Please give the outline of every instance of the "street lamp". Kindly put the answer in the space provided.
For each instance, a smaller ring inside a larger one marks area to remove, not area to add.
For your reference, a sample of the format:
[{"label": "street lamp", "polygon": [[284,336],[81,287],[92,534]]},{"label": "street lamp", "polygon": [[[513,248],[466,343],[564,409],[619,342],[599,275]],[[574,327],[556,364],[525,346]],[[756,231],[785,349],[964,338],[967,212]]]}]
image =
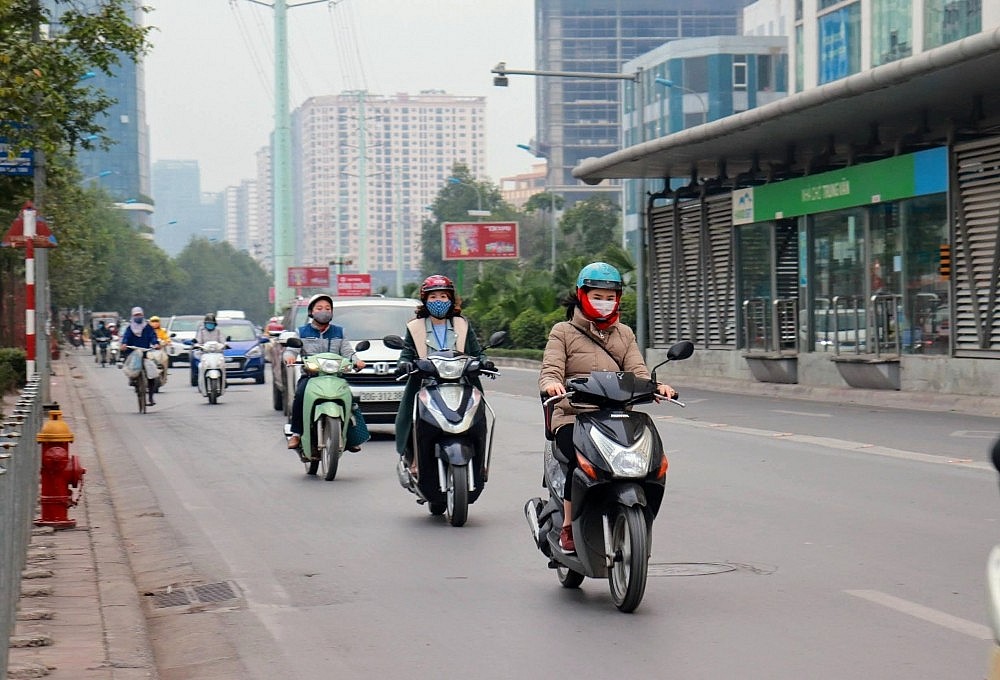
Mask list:
[{"label": "street lamp", "polygon": [[[508,87],[508,75],[525,75],[532,76],[631,81],[633,83],[632,98],[633,111],[638,115],[638,142],[646,142],[644,84],[643,75],[644,71],[641,67],[632,73],[611,73],[514,69],[508,69],[505,62],[499,62],[491,71],[494,75],[494,86]],[[646,275],[646,250],[645,245],[646,219],[645,180],[640,178],[640,194],[643,200],[639,200],[639,236],[636,257],[636,338],[641,352],[645,354],[645,347],[648,336],[645,281]]]},{"label": "street lamp", "polygon": [[[675,83],[667,78],[657,77],[654,80],[656,84],[669,88],[681,90],[680,91],[692,94],[697,98],[702,108],[702,124],[704,125],[707,121],[708,108],[704,99],[700,93]],[[687,127],[686,125],[681,127]]]},{"label": "street lamp", "polygon": [[532,154],[533,156],[545,159],[547,163],[546,168],[546,190],[549,195],[550,200],[551,240],[550,247],[550,271],[554,272],[556,264],[556,238],[557,234],[556,205],[555,194],[549,176],[552,170],[551,165],[551,160],[548,155],[526,144],[517,144],[516,146]]},{"label": "street lamp", "polygon": [[98,174],[86,177],[81,180],[80,179],[80,183],[84,183],[88,182],[92,180],[96,180],[114,174],[114,171],[108,170],[102,170]]},{"label": "street lamp", "polygon": [[489,217],[492,213],[488,210],[483,210],[482,205],[482,194],[480,189],[477,185],[466,182],[457,177],[449,177],[447,181],[452,184],[468,186],[475,190],[477,197],[477,210],[467,210],[467,215],[478,217]]}]

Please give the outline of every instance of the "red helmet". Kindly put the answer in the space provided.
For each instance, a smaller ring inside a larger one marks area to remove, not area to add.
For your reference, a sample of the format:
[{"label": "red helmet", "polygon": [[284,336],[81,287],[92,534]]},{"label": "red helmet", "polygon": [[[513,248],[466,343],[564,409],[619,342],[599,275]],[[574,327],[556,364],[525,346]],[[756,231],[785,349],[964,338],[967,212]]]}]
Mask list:
[{"label": "red helmet", "polygon": [[421,300],[425,300],[429,293],[435,291],[447,291],[453,298],[455,293],[455,287],[453,283],[447,276],[437,274],[427,277],[423,282],[420,289],[420,294]]}]

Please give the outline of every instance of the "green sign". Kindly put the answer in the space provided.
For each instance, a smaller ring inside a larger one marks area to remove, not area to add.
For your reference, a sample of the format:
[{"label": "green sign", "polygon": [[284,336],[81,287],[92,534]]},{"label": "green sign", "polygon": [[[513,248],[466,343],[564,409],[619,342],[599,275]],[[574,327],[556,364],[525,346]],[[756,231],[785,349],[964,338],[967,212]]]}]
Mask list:
[{"label": "green sign", "polygon": [[744,224],[786,218],[890,201],[945,191],[947,186],[947,152],[943,147],[800,178],[787,180],[757,187],[735,190],[733,196],[733,224]]}]

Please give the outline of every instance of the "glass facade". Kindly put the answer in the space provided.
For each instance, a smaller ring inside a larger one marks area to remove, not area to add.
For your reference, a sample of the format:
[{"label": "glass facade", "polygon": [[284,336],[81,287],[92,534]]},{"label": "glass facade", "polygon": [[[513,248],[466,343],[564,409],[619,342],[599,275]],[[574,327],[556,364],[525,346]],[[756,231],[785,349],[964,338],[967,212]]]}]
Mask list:
[{"label": "glass facade", "polygon": [[877,66],[913,55],[912,32],[913,6],[912,0],[872,0],[871,14],[872,20],[872,65]]},{"label": "glass facade", "polygon": [[818,45],[819,84],[827,83],[861,71],[861,6],[859,1],[852,4],[819,16],[818,21],[819,36]]},{"label": "glass facade", "polygon": [[924,0],[924,49],[929,49],[978,33],[982,31],[982,0]]}]

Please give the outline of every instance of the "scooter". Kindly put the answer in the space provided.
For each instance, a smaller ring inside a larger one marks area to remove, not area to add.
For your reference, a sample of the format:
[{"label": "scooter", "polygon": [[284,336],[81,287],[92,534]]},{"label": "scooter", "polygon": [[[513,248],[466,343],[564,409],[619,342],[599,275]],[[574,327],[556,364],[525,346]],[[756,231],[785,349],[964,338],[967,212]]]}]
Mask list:
[{"label": "scooter", "polygon": [[95,339],[97,354],[95,361],[99,363],[102,368],[109,362],[109,346],[112,341],[111,337],[99,337]]},{"label": "scooter", "polygon": [[[402,487],[415,495],[418,504],[427,504],[432,515],[445,514],[452,527],[464,526],[468,516],[468,506],[476,501],[483,491],[489,475],[495,415],[480,390],[474,386],[473,379],[481,374],[495,379],[498,371],[485,369],[478,358],[450,350],[433,352],[415,362],[413,370],[397,378],[403,380],[414,374],[422,380],[413,408],[412,447],[417,464],[417,475],[412,474],[404,460],[400,459],[397,469],[398,479]],[[394,349],[402,349],[405,345],[399,336],[390,335],[383,338],[384,345]],[[499,331],[492,335],[484,350],[499,346],[506,339],[506,332]]]},{"label": "scooter", "polygon": [[120,357],[121,348],[120,343],[120,336],[116,334],[113,334],[108,345],[108,362],[113,365],[118,364]]},{"label": "scooter", "polygon": [[[1000,680],[1000,545],[995,545],[989,554],[987,562],[986,575],[989,622],[993,633],[993,642],[988,669],[987,680]],[[991,450],[991,460],[995,469],[1000,473],[1000,437],[994,443]]]},{"label": "scooter", "polygon": [[208,399],[210,404],[215,405],[224,393],[226,388],[226,358],[223,351],[229,346],[222,342],[211,340],[199,345],[193,345],[193,350],[201,350],[202,353],[199,360],[197,385],[200,393]]},{"label": "scooter", "polygon": [[[524,511],[536,546],[549,560],[549,567],[555,569],[563,588],[578,588],[586,577],[608,579],[613,602],[621,612],[633,612],[644,596],[651,545],[652,527],[664,494],[668,463],[656,428],[650,416],[630,407],[664,398],[657,396],[656,370],[667,362],[690,358],[694,348],[690,341],[682,341],[669,348],[666,360],[654,368],[648,381],[628,372],[595,372],[566,382],[567,395],[542,396],[546,438],[543,485],[549,489],[549,499],[533,498],[526,503]],[[566,397],[571,405],[585,409],[577,414],[573,432],[573,442],[579,463],[570,480],[566,480],[566,459],[555,443],[551,423],[555,403]],[[576,553],[565,553],[559,545],[559,536],[563,521],[564,484],[572,483],[572,526]],[[675,399],[668,401],[685,406]]]},{"label": "scooter", "polygon": [[[306,385],[303,402],[303,420],[306,425],[301,436],[300,457],[308,475],[322,474],[326,481],[333,481],[338,471],[339,463],[346,445],[348,429],[351,423],[353,399],[349,384],[342,376],[353,369],[352,363],[346,358],[338,354],[330,352],[310,355],[301,361],[303,371],[313,376]],[[302,348],[301,338],[292,337],[285,342],[287,347]],[[360,352],[370,348],[370,341],[362,340],[355,345],[355,351]],[[292,436],[290,423],[285,426],[286,437]],[[295,389],[294,384],[287,389]]]}]

